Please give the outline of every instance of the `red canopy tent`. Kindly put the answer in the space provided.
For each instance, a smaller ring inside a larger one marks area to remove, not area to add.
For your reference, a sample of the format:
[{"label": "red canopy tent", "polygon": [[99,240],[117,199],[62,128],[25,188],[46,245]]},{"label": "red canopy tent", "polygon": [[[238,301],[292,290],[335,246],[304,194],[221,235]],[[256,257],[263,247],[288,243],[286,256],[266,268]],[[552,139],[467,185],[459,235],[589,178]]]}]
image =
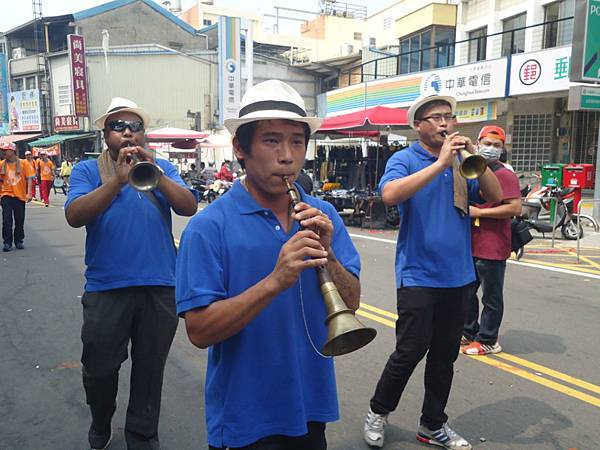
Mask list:
[{"label": "red canopy tent", "polygon": [[408,126],[407,114],[407,110],[403,109],[378,106],[351,113],[327,118],[322,123],[318,133],[325,134],[344,134],[356,136],[377,136],[382,128],[389,127]]}]

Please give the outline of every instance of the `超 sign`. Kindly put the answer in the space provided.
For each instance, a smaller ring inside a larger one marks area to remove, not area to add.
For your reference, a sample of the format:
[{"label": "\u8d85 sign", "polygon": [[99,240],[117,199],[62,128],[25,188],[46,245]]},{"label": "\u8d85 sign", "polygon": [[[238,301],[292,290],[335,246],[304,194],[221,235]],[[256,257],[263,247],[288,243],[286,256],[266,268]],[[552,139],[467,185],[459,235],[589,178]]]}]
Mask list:
[{"label": "\u8d85 sign", "polygon": [[71,74],[72,97],[74,108],[74,114],[79,117],[85,117],[89,115],[88,104],[88,97],[87,74],[85,52],[85,46],[84,37],[79,35],[71,34],[68,37],[68,46]]},{"label": "\u8d85 sign", "polygon": [[505,97],[506,91],[507,58],[491,60],[400,76],[391,77],[381,80],[367,82],[327,92],[327,117],[334,116],[376,106],[399,107],[409,107],[421,94],[434,93],[453,96],[460,102],[483,100]]},{"label": "\u8d85 sign", "polygon": [[37,89],[32,90],[16,91],[8,93],[9,103],[8,107],[9,125],[9,132],[41,131],[40,95]]},{"label": "\u8d85 sign", "polygon": [[573,40],[573,59],[571,75],[572,81],[579,81],[600,82],[600,0],[576,0],[574,25]]},{"label": "\u8d85 sign", "polygon": [[518,54],[512,55],[509,95],[517,95],[557,91],[564,90],[568,90],[570,85],[569,74],[571,51],[571,46],[563,46],[536,52]]},{"label": "\u8d85 sign", "polygon": [[220,90],[219,101],[219,116],[221,125],[225,119],[237,116],[240,103],[241,93],[241,79],[240,18],[220,16],[218,25],[219,47],[219,86]]}]

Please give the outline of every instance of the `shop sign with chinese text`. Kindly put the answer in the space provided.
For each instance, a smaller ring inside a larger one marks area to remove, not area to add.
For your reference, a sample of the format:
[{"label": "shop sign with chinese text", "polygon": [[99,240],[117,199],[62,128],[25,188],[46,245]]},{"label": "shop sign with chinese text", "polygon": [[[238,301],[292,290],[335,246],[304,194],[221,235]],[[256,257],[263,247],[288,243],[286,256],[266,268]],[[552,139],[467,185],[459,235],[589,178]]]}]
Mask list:
[{"label": "shop sign with chinese text", "polygon": [[54,116],[54,128],[55,132],[75,130],[79,130],[80,128],[79,117],[72,115],[62,115],[60,116]]},{"label": "shop sign with chinese text", "polygon": [[36,89],[31,90],[15,91],[8,93],[9,103],[8,113],[9,117],[9,131],[12,133],[16,132],[41,131],[40,92]]},{"label": "shop sign with chinese text", "polygon": [[84,37],[79,35],[71,34],[68,37],[69,56],[71,71],[71,76],[72,96],[75,115],[79,117],[85,117],[89,115],[88,106],[88,92]]},{"label": "shop sign with chinese text", "polygon": [[571,52],[571,46],[562,46],[541,51],[522,54],[512,55],[509,96],[518,95],[557,91],[568,90],[570,85],[569,76],[569,71]]}]

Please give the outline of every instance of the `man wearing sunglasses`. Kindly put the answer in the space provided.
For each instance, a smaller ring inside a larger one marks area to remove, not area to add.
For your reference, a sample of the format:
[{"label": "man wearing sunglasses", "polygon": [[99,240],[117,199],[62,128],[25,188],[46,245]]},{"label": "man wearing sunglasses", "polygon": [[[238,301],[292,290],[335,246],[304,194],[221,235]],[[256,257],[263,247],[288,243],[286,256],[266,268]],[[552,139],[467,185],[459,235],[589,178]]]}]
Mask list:
[{"label": "man wearing sunglasses", "polygon": [[379,186],[384,204],[397,206],[401,217],[396,253],[397,318],[395,351],[391,354],[375,389],[364,427],[364,439],[371,446],[382,447],[384,442],[384,430],[389,414],[396,409],[404,389],[417,364],[427,355],[424,380],[425,395],[416,438],[421,442],[453,450],[471,450],[471,445],[450,427],[445,412],[453,376],[453,364],[458,356],[465,308],[475,277],[471,254],[469,201],[482,202],[481,198],[495,202],[500,201],[502,192],[495,175],[488,169],[476,180],[466,180],[459,175],[457,154],[463,147],[472,153],[476,150],[470,140],[454,131],[456,99],[449,96],[430,95],[421,98],[412,105],[408,113],[409,124],[418,134],[419,140],[403,151],[394,153],[388,161]]},{"label": "man wearing sunglasses", "polygon": [[[67,222],[74,227],[86,226],[86,278],[85,291],[82,297],[83,313],[82,339],[83,345],[82,363],[83,383],[92,418],[88,438],[91,449],[102,449],[108,446],[112,433],[111,420],[117,406],[116,401],[119,367],[128,358],[128,346],[131,341],[132,362],[130,392],[126,418],[125,435],[128,449],[159,449],[158,426],[163,375],[166,359],[178,322],[175,310],[174,292],[175,252],[171,232],[171,208],[179,215],[192,216],[197,210],[197,201],[180,177],[175,167],[165,159],[155,159],[145,147],[144,130],[149,121],[147,113],[130,100],[114,98],[105,114],[94,122],[103,132],[106,148],[98,159],[82,161],[73,168],[65,210]],[[150,192],[139,192],[127,183],[129,172],[134,164],[133,157],[156,164],[161,172],[157,188]]]}]

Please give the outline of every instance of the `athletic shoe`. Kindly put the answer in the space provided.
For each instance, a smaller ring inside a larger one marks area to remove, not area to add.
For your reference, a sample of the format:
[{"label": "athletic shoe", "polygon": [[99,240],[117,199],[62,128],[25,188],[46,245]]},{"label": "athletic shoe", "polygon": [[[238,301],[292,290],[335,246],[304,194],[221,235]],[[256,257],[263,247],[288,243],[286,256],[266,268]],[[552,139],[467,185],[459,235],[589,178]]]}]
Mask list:
[{"label": "athletic shoe", "polygon": [[429,429],[423,425],[419,425],[419,427],[416,439],[420,442],[445,448],[451,450],[471,450],[472,448],[471,444],[458,434],[446,423],[439,429],[434,431]]},{"label": "athletic shoe", "polygon": [[16,249],[22,250],[24,249],[24,245],[23,242],[16,242],[15,245]]},{"label": "athletic shoe", "polygon": [[3,252],[10,252],[12,249],[12,244],[4,244],[3,247]]},{"label": "athletic shoe", "polygon": [[461,340],[460,344],[462,348],[462,346],[467,346],[471,344],[473,342],[472,339],[467,338],[465,335],[463,335],[461,336]]},{"label": "athletic shoe", "polygon": [[91,426],[89,430],[88,437],[89,442],[92,450],[103,450],[107,449],[111,441],[112,437],[112,425],[106,431],[102,432],[98,432]]},{"label": "athletic shoe", "polygon": [[483,344],[474,340],[472,343],[462,349],[462,352],[467,355],[481,355],[494,354],[498,353],[502,351],[502,347],[497,342],[493,344]]},{"label": "athletic shoe", "polygon": [[384,429],[387,424],[388,418],[388,414],[379,414],[375,413],[369,408],[364,427],[364,440],[369,446],[378,447],[382,447],[384,442]]}]

